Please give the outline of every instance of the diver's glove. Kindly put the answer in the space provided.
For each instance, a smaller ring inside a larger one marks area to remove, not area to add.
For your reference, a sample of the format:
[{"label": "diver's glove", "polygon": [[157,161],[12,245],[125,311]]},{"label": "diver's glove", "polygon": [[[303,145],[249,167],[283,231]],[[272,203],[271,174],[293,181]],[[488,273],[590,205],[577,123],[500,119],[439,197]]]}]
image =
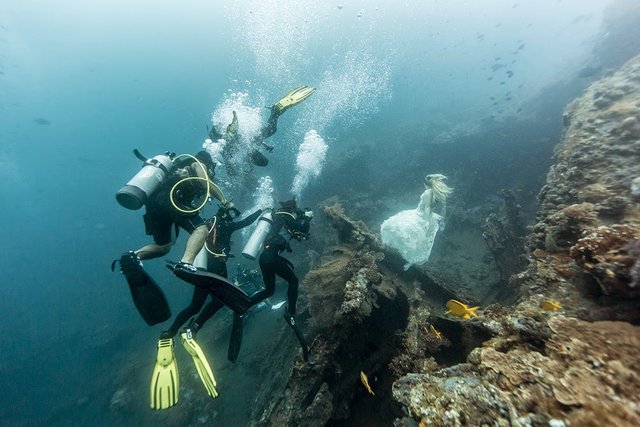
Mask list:
[{"label": "diver's glove", "polygon": [[291,237],[299,241],[307,240],[311,234],[303,232],[295,230],[286,230],[290,233]]}]

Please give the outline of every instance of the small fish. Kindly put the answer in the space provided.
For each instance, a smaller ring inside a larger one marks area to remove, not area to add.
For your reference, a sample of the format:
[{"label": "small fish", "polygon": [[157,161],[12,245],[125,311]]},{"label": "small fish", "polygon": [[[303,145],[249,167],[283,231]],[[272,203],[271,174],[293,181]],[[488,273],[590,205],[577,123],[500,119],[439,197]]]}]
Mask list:
[{"label": "small fish", "polygon": [[34,121],[36,123],[39,125],[50,125],[51,123],[52,122],[47,119],[43,118],[35,118]]},{"label": "small fish", "polygon": [[464,304],[456,300],[449,300],[446,305],[448,312],[453,315],[464,319],[468,319],[472,317],[478,317],[475,311],[480,307],[471,307],[471,308]]},{"label": "small fish", "polygon": [[371,388],[368,382],[368,378],[366,374],[362,371],[360,373],[360,379],[362,383],[367,390],[370,394],[375,396],[375,394]]},{"label": "small fish", "polygon": [[561,304],[557,301],[555,300],[545,299],[540,302],[539,307],[546,311],[556,311],[562,308]]},{"label": "small fish", "polygon": [[442,340],[442,336],[441,332],[440,332],[432,325],[430,325],[431,332],[433,333],[438,340]]}]

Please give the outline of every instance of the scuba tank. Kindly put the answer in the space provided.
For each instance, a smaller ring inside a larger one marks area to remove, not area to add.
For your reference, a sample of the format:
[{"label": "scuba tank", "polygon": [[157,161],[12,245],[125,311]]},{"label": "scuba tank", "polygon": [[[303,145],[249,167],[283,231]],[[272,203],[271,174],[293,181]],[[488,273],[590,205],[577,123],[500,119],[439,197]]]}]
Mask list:
[{"label": "scuba tank", "polygon": [[195,267],[204,269],[205,271],[207,268],[207,251],[205,247],[203,245],[203,247],[195,258],[193,264]]},{"label": "scuba tank", "polygon": [[271,212],[264,212],[258,220],[258,224],[252,233],[243,250],[242,255],[251,260],[255,260],[263,247],[263,243],[270,231],[273,221],[273,217]]},{"label": "scuba tank", "polygon": [[174,167],[173,158],[176,156],[172,153],[166,152],[165,154],[157,155],[150,159],[145,158],[136,148],[133,153],[144,162],[140,171],[124,186],[117,192],[115,197],[119,204],[128,209],[135,210],[140,209],[146,202],[151,195],[171,172]]}]

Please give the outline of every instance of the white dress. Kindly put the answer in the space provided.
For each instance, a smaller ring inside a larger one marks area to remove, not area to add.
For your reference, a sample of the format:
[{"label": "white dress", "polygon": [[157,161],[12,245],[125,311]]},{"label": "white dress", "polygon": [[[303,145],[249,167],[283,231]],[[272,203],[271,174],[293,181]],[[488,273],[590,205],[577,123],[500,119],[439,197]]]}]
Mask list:
[{"label": "white dress", "polygon": [[443,217],[433,211],[434,200],[432,190],[428,189],[420,196],[420,201],[416,209],[402,211],[385,220],[381,226],[381,236],[383,243],[397,250],[406,262],[404,269],[406,270],[414,264],[421,265],[428,261],[436,235]]}]

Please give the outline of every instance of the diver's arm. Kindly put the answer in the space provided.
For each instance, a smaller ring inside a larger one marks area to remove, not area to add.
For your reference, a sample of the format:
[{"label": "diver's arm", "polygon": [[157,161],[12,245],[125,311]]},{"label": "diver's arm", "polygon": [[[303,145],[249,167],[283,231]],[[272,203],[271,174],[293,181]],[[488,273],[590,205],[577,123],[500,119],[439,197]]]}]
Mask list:
[{"label": "diver's arm", "polygon": [[270,152],[272,152],[274,147],[264,142],[264,138],[265,139],[263,135],[259,135],[252,140],[253,144],[257,145],[258,147],[263,148]]},{"label": "diver's arm", "polygon": [[253,223],[262,213],[262,209],[258,209],[258,210],[245,218],[239,221],[231,223],[230,227],[233,231],[244,228],[245,227]]},{"label": "diver's arm", "polygon": [[209,180],[209,196],[218,199],[221,203],[226,204],[227,200],[219,187],[208,177],[203,168],[198,165],[194,163],[192,166],[192,170],[195,172],[196,176],[202,179],[204,181],[200,181],[205,190],[207,186],[205,180]]},{"label": "diver's arm", "polygon": [[229,202],[224,195],[222,191],[216,184],[211,181],[209,181],[210,186],[209,191],[209,196],[215,198],[220,201],[223,205],[227,205]]}]

